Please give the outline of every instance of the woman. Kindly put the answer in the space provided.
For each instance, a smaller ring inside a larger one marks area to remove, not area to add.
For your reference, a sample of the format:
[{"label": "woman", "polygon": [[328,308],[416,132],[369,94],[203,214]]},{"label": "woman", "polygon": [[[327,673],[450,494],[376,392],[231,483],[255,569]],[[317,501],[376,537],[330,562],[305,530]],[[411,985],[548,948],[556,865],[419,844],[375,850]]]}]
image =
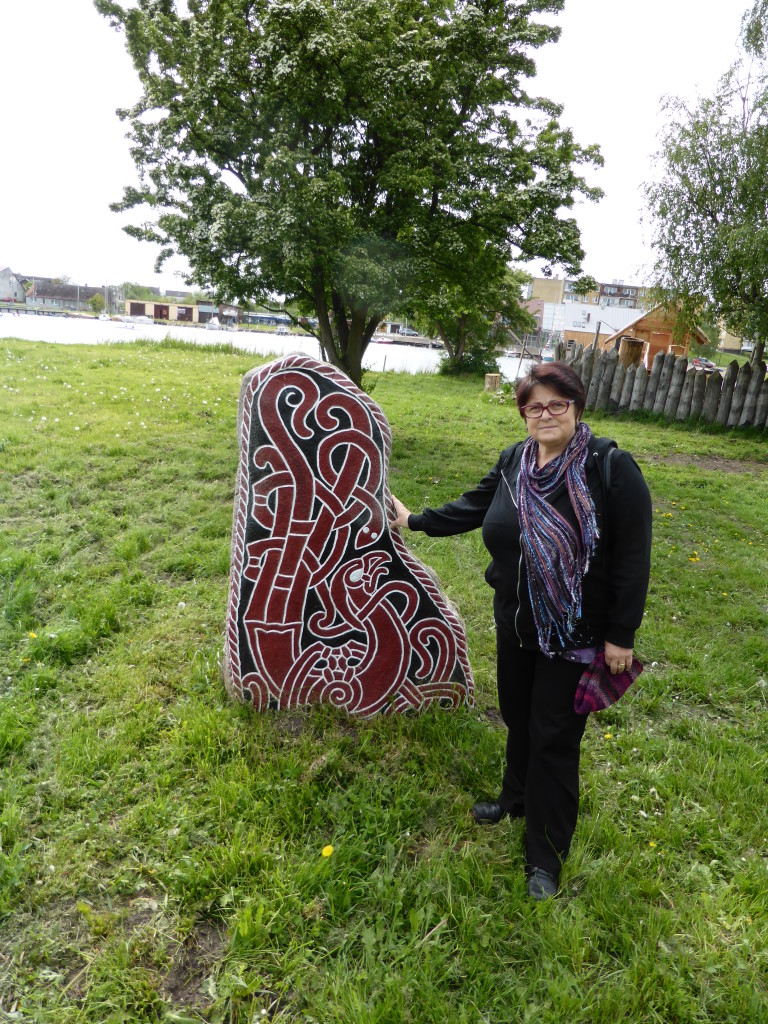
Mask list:
[{"label": "woman", "polygon": [[603,647],[608,668],[615,674],[631,667],[635,632],[641,623],[649,579],[651,535],[651,501],[643,476],[629,453],[614,449],[611,454],[610,485],[606,489],[599,444],[581,419],[587,397],[578,374],[564,363],[538,364],[517,384],[516,400],[530,436],[503,452],[491,472],[472,490],[440,508],[413,514],[394,497],[396,516],[391,526],[423,531],[432,536],[449,536],[482,527],[483,539],[492,558],[485,579],[494,590],[494,613],[497,630],[497,683],[501,715],[508,730],[505,773],[498,799],[475,804],[471,811],[477,822],[496,823],[506,816],[525,818],[527,891],[537,901],[557,894],[561,866],[569,851],[578,816],[579,753],[587,716],[574,712],[574,695],[583,671]]}]

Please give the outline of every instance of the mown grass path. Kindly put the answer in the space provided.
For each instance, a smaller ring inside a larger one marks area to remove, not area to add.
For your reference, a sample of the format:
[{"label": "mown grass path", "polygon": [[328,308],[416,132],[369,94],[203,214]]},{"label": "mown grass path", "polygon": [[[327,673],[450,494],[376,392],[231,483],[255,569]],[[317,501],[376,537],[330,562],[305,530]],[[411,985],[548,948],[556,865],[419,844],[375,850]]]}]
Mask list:
[{"label": "mown grass path", "polygon": [[[633,694],[589,723],[583,747],[582,813],[560,900],[537,906],[524,897],[521,823],[476,829],[466,813],[474,799],[497,792],[504,744],[495,709],[491,601],[481,575],[487,559],[478,534],[441,542],[409,535],[415,553],[435,568],[465,618],[478,688],[475,710],[360,722],[326,709],[256,716],[227,701],[219,677],[237,451],[235,428],[239,380],[255,360],[239,352],[174,345],[66,348],[3,340],[0,357],[0,1020],[67,1023],[127,1021],[440,1022],[677,1022],[768,1022],[768,822],[766,736],[768,729],[768,437],[590,416],[591,426],[633,451],[652,489],[655,533],[652,590],[637,651],[648,666]],[[524,429],[513,407],[484,397],[477,383],[382,374],[373,391],[394,427],[391,487],[412,508],[446,500],[474,482]]]}]

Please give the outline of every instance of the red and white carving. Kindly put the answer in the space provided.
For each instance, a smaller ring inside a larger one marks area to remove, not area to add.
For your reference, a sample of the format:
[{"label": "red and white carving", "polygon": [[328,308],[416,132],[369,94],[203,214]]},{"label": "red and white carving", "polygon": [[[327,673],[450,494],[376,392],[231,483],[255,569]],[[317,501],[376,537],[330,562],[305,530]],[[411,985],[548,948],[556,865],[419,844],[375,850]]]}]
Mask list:
[{"label": "red and white carving", "polygon": [[260,709],[329,702],[362,716],[423,707],[436,700],[453,706],[473,700],[473,684],[462,623],[430,576],[387,525],[394,512],[386,483],[392,434],[382,410],[344,375],[308,356],[285,357],[246,376],[240,394],[240,459],[235,501],[224,673],[229,691]]}]

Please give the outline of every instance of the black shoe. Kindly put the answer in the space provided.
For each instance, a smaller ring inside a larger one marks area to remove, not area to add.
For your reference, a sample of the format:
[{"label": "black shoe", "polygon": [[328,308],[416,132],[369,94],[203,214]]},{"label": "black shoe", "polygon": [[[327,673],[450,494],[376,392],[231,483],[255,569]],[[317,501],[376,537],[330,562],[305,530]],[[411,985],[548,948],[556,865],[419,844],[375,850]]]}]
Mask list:
[{"label": "black shoe", "polygon": [[554,897],[557,893],[559,889],[558,879],[549,872],[543,869],[534,867],[528,874],[527,887],[528,896],[537,901],[542,901]]},{"label": "black shoe", "polygon": [[474,804],[470,812],[477,823],[487,823],[496,824],[510,813],[504,809],[499,802],[479,802]]}]

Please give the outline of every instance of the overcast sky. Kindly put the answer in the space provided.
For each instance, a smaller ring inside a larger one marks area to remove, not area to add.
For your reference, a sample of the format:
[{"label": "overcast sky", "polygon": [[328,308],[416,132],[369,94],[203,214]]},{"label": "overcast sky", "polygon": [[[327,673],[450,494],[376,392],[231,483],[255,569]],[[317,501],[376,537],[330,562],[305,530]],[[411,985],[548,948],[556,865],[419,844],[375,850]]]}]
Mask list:
[{"label": "overcast sky", "polygon": [[[184,265],[170,262],[160,277],[153,272],[156,247],[132,239],[120,229],[131,217],[107,209],[136,178],[123,127],[114,110],[138,99],[139,85],[120,36],[94,9],[90,0],[0,0],[0,87],[3,100],[0,124],[0,264],[22,274],[71,277],[77,283],[95,285],[129,280],[166,287],[184,287],[177,273]],[[606,167],[590,176],[606,193],[601,203],[576,208],[586,255],[584,270],[602,280],[641,280],[651,258],[640,219],[642,207],[641,183],[650,176],[649,156],[656,149],[661,96],[708,94],[735,57],[743,0],[704,4],[699,0],[647,0],[642,4],[620,4],[613,0],[566,0],[560,42],[537,53],[539,76],[535,91],[566,105],[562,123],[574,128],[578,142],[600,144]]]}]

